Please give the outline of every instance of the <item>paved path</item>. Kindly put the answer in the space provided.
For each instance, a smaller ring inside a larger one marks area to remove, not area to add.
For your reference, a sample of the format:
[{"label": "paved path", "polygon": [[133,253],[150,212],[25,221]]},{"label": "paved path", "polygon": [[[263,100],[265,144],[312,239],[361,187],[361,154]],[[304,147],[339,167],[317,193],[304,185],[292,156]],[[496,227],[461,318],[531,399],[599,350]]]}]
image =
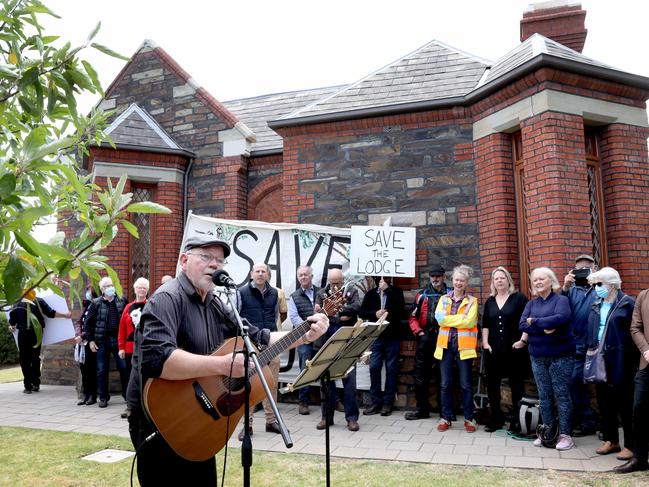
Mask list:
[{"label": "paved path", "polygon": [[[471,435],[463,430],[461,420],[445,433],[436,432],[436,419],[413,421],[404,420],[402,412],[397,411],[387,418],[377,415],[359,417],[360,432],[347,431],[343,414],[337,412],[331,431],[331,454],[337,457],[405,461],[426,463],[588,471],[606,471],[621,463],[613,455],[599,456],[593,451],[600,443],[595,436],[575,439],[576,447],[566,452],[534,447],[531,442],[515,440],[500,433],[487,433],[481,428]],[[111,399],[107,408],[101,409],[96,406],[76,406],[77,396],[74,387],[43,385],[40,393],[22,394],[22,382],[0,384],[0,425],[119,436],[128,438],[127,422],[119,417],[125,407],[121,397]],[[319,408],[312,407],[310,416],[298,416],[297,405],[280,403],[280,409],[290,430],[294,444],[293,452],[322,455],[326,452],[324,431],[319,431],[314,427],[320,418]],[[253,447],[257,450],[274,451],[286,451],[280,435],[265,432],[263,410],[255,415],[254,424]],[[238,447],[237,428],[229,443],[231,447]]]}]

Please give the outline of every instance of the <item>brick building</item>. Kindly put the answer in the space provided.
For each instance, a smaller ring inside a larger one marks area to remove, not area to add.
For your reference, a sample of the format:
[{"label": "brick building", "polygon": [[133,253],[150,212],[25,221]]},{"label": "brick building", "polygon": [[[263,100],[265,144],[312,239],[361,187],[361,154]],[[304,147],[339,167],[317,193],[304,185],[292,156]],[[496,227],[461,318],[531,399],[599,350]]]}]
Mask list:
[{"label": "brick building", "polygon": [[85,163],[98,183],[128,173],[130,191],[170,207],[175,212],[136,220],[143,236],[139,243],[123,231],[107,251],[127,290],[137,276],[145,274],[156,284],[162,275],[174,271],[186,211],[217,217],[331,225],[376,224],[391,216],[393,224],[417,226],[418,278],[401,283],[406,290],[420,288],[427,280],[427,268],[438,261],[449,269],[463,262],[478,271],[472,286],[485,299],[490,271],[499,264],[508,267],[524,292],[528,287],[529,269],[546,264],[563,276],[578,253],[592,253],[601,265],[611,265],[621,272],[625,290],[633,295],[649,284],[649,224],[646,215],[649,204],[648,122],[645,102],[649,96],[649,78],[621,71],[580,54],[586,40],[585,13],[578,4],[553,2],[528,9],[521,20],[520,43],[493,63],[434,40],[353,84],[221,102],[205,91],[161,48],[146,40],[106,91],[101,107],[117,110],[110,131],[117,148],[95,147]]}]

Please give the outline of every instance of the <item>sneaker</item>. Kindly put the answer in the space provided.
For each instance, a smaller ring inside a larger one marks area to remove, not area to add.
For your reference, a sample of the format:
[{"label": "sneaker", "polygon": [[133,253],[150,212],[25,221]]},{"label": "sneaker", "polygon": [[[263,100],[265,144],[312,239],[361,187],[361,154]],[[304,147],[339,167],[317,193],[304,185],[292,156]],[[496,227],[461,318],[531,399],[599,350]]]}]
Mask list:
[{"label": "sneaker", "polygon": [[473,433],[475,432],[477,428],[477,424],[475,420],[471,419],[472,420],[465,420],[464,422],[464,426],[465,430],[469,433]]},{"label": "sneaker", "polygon": [[542,439],[537,437],[533,442],[533,446],[538,447],[542,447]]},{"label": "sneaker", "polygon": [[441,418],[438,423],[437,428],[438,431],[441,432],[447,431],[452,425],[453,424],[449,421],[443,418]]},{"label": "sneaker", "polygon": [[561,433],[559,437],[559,441],[557,444],[555,448],[560,451],[564,450],[568,450],[574,447],[574,442],[571,437],[572,436],[562,434]]},{"label": "sneaker", "polygon": [[301,415],[309,415],[310,413],[309,406],[304,402],[300,402],[299,404],[298,413]]},{"label": "sneaker", "polygon": [[98,406],[100,408],[106,408],[107,406],[108,401],[106,400],[100,399]]}]

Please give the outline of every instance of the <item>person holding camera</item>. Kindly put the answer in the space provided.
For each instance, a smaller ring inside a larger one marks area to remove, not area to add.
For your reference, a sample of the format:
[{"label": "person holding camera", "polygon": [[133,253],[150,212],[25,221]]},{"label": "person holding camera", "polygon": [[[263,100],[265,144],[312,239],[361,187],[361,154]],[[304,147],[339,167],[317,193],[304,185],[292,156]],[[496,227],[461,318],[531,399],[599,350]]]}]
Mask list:
[{"label": "person holding camera", "polygon": [[583,380],[583,371],[585,359],[588,321],[592,305],[598,297],[588,281],[588,276],[593,272],[597,271],[595,260],[591,255],[581,254],[575,260],[575,267],[564,278],[562,294],[568,297],[571,311],[570,323],[575,343],[575,356],[573,372],[571,382],[571,398],[573,405],[573,436],[580,437],[595,434],[596,430],[597,417],[591,406],[588,389]]},{"label": "person holding camera", "polygon": [[596,396],[602,422],[602,438],[604,442],[595,452],[601,455],[620,452],[618,421],[619,416],[623,430],[625,447],[616,458],[627,461],[632,458],[633,439],[632,420],[634,385],[634,375],[638,362],[638,350],[631,339],[630,327],[635,300],[621,291],[621,281],[619,273],[611,267],[605,267],[591,274],[588,279],[594,287],[597,298],[590,311],[587,331],[586,344],[589,350],[597,349],[598,345],[603,342],[606,377],[605,382],[596,382]]}]

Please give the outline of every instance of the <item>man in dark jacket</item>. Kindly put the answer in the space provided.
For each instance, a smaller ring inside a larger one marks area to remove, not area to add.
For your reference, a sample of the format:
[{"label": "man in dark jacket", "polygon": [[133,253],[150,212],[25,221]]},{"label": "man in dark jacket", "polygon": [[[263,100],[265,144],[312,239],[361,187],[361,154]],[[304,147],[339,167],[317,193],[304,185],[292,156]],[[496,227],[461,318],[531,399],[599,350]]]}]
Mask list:
[{"label": "man in dark jacket", "polygon": [[[340,328],[344,326],[353,326],[357,321],[361,303],[356,288],[347,288],[344,295],[345,304],[341,310],[333,316],[329,316],[329,330],[313,344],[316,351]],[[359,431],[358,421],[359,411],[356,395],[356,367],[343,379],[345,416],[347,423],[347,428],[351,431]],[[331,269],[328,273],[328,284],[317,294],[315,311],[319,312],[323,308],[323,303],[328,296],[342,288],[344,281],[344,277],[341,269]],[[333,425],[333,414],[335,407],[336,394],[334,381],[329,382],[329,403],[328,408],[324,397],[322,397],[322,418],[315,428],[321,430],[326,428],[326,421]],[[328,418],[326,413],[327,408],[330,412]]]},{"label": "man in dark jacket", "polygon": [[97,381],[99,397],[99,408],[105,408],[110,398],[109,387],[110,356],[113,355],[120,377],[123,397],[125,397],[128,381],[125,361],[119,357],[118,346],[118,340],[119,322],[127,301],[116,295],[115,288],[110,277],[105,277],[98,282],[102,295],[94,299],[88,308],[88,313],[85,323],[87,328],[86,335],[89,342],[90,349],[93,353],[97,353]]},{"label": "man in dark jacket", "polygon": [[[450,291],[444,281],[445,268],[438,264],[432,266],[429,272],[430,278],[429,284],[416,295],[412,313],[409,318],[409,325],[413,334],[417,339],[417,345],[415,357],[415,392],[417,404],[417,410],[405,412],[405,420],[416,420],[430,417],[429,388],[432,374],[433,364],[438,364],[433,357],[440,325],[435,318],[435,310],[440,297]],[[439,375],[439,365],[436,369],[437,383],[440,384]],[[438,386],[438,405],[441,404],[440,397],[440,389]]]},{"label": "man in dark jacket", "polygon": [[[266,263],[261,262],[254,265],[250,274],[251,280],[238,290],[238,304],[241,317],[247,319],[251,324],[260,329],[267,329],[271,332],[277,331],[277,320],[279,316],[279,306],[278,291],[269,284],[270,270]],[[264,399],[262,403],[266,418],[266,432],[281,433],[277,420],[268,400]],[[269,364],[275,384],[269,384],[276,401],[277,395],[277,385],[279,377],[279,357],[275,357]],[[250,434],[252,435],[253,408],[250,408]],[[244,432],[243,427],[239,435],[239,440],[243,442]]]},{"label": "man in dark jacket", "polygon": [[44,315],[50,318],[70,318],[71,312],[60,312],[53,310],[43,299],[35,297],[35,291],[29,290],[22,301],[13,306],[9,313],[9,328],[12,333],[18,329],[19,361],[23,375],[24,388],[23,392],[29,394],[40,391],[40,356],[41,346],[38,342],[33,319],[37,320],[42,330],[46,325]]},{"label": "man in dark jacket", "polygon": [[[369,366],[370,374],[370,393],[372,402],[369,408],[364,410],[364,415],[371,415],[379,413],[383,416],[389,416],[392,412],[396,389],[400,343],[399,331],[405,304],[402,290],[392,284],[391,278],[387,277],[375,278],[377,287],[367,292],[364,297],[359,315],[363,320],[374,322],[387,312],[388,326],[371,346],[371,353]],[[381,374],[384,362],[386,367],[385,389],[382,395]]]},{"label": "man in dark jacket", "polygon": [[588,320],[591,308],[597,297],[593,288],[580,276],[576,276],[575,272],[585,271],[589,273],[596,271],[597,267],[592,256],[584,254],[577,257],[575,261],[575,268],[564,277],[564,283],[562,289],[562,294],[568,297],[570,302],[571,314],[570,324],[576,347],[573,373],[570,391],[573,408],[573,437],[579,437],[594,434],[596,430],[596,416],[591,406],[591,401],[588,389],[583,380],[583,369],[585,360]]},{"label": "man in dark jacket", "polygon": [[[311,266],[299,266],[296,273],[299,286],[291,295],[288,304],[288,314],[294,328],[299,326],[310,316],[314,313],[315,301],[319,288],[313,285],[313,274]],[[305,368],[307,360],[311,360],[314,355],[314,349],[312,343],[300,345],[297,349],[299,363],[299,367],[301,371]],[[298,390],[299,404],[298,411],[300,415],[306,415],[310,414],[309,407],[309,398],[311,387],[304,387]]]}]

